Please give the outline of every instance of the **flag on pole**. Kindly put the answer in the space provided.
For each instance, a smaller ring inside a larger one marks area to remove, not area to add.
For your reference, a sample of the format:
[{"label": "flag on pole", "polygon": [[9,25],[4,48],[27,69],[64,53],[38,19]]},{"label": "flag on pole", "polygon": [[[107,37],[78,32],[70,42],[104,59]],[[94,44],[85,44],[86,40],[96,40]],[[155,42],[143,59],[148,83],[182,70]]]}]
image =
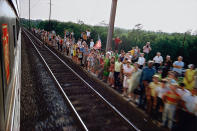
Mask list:
[{"label": "flag on pole", "polygon": [[101,47],[101,40],[99,34],[98,36],[98,40],[94,46],[94,49],[100,49]]}]

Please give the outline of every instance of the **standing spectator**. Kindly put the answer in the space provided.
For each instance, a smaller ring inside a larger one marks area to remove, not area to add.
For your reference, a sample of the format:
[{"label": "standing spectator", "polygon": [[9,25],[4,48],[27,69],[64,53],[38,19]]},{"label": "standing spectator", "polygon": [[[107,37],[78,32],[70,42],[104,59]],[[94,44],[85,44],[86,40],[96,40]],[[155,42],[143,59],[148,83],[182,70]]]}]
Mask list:
[{"label": "standing spectator", "polygon": [[118,50],[115,50],[115,54],[114,54],[116,62],[118,60],[119,56]]},{"label": "standing spectator", "polygon": [[65,34],[68,39],[70,33],[68,32],[70,31],[65,30]]},{"label": "standing spectator", "polygon": [[178,61],[175,61],[173,64],[173,71],[177,72],[179,75],[180,76],[182,76],[182,68],[184,67],[184,63],[183,60],[182,62],[183,58],[184,57],[180,56],[178,57]]},{"label": "standing spectator", "polygon": [[101,69],[100,60],[100,56],[99,52],[96,52],[94,60],[94,68],[95,76],[98,77],[99,71],[100,67]]},{"label": "standing spectator", "polygon": [[188,67],[189,69],[186,70],[183,82],[184,82],[185,86],[186,89],[191,90],[194,88],[195,80],[194,75],[195,77],[195,73],[194,66],[195,65],[192,64],[188,65]]},{"label": "standing spectator", "polygon": [[82,40],[80,39],[78,39],[77,44],[78,47],[81,47],[82,43]]},{"label": "standing spectator", "polygon": [[146,55],[146,60],[148,60],[148,55],[152,49],[151,50],[150,42],[147,42],[145,46],[143,47],[143,51]]},{"label": "standing spectator", "polygon": [[87,34],[85,33],[83,33],[83,37],[82,35],[83,41],[87,41]]},{"label": "standing spectator", "polygon": [[80,65],[82,65],[83,53],[81,49],[78,49],[77,55],[78,53],[78,58]]},{"label": "standing spectator", "polygon": [[69,55],[70,51],[70,42],[69,38],[67,38],[66,43],[66,51],[67,57]]},{"label": "standing spectator", "polygon": [[59,41],[60,45],[60,50],[62,53],[63,49],[63,41],[61,37]]},{"label": "standing spectator", "polygon": [[135,53],[135,47],[132,47],[132,50],[130,52],[132,57],[134,57]]},{"label": "standing spectator", "polygon": [[165,60],[163,69],[162,74],[162,78],[165,78],[167,76],[168,72],[168,70],[169,72],[172,66],[172,62],[171,59],[169,55],[167,55],[166,58],[166,60]]},{"label": "standing spectator", "polygon": [[131,60],[127,60],[127,63],[125,67],[124,65],[123,72],[124,76],[123,85],[123,94],[121,95],[126,96],[127,95],[127,91],[129,86],[129,84],[127,80],[130,79],[131,76],[134,68],[131,66]]},{"label": "standing spectator", "polygon": [[90,34],[92,33],[88,30],[86,30],[87,39],[88,39],[92,36]]},{"label": "standing spectator", "polygon": [[120,56],[121,62],[124,60],[125,52],[123,51],[122,50]]},{"label": "standing spectator", "polygon": [[94,45],[94,42],[92,38],[90,44],[90,49],[93,49]]},{"label": "standing spectator", "polygon": [[104,73],[104,55],[103,54],[105,53],[101,52],[99,63],[100,63],[100,67],[98,75],[98,78],[101,79],[103,78],[103,73],[104,75],[103,71]]},{"label": "standing spectator", "polygon": [[163,95],[164,106],[164,110],[162,116],[162,126],[165,126],[166,122],[168,122],[168,128],[171,129],[172,129],[175,115],[177,106],[180,100],[180,96],[179,95],[176,91],[176,90],[178,86],[178,84],[177,83],[174,83],[170,84],[170,90]]},{"label": "standing spectator", "polygon": [[140,80],[140,88],[141,92],[140,96],[139,107],[144,109],[145,108],[146,100],[146,94],[145,96],[146,92],[146,88],[148,88],[149,83],[152,82],[152,78],[153,76],[156,72],[154,68],[153,67],[154,62],[152,61],[148,61],[148,67],[145,67],[142,72],[142,74]]},{"label": "standing spectator", "polygon": [[74,38],[74,34],[73,30],[70,34],[70,38],[73,39]]},{"label": "standing spectator", "polygon": [[113,39],[115,43],[115,50],[118,50],[119,44],[122,43],[122,42],[118,36],[117,37]]},{"label": "standing spectator", "polygon": [[140,57],[138,58],[138,62],[137,63],[139,64],[139,68],[142,69],[145,64],[145,62],[144,53],[140,53]]},{"label": "standing spectator", "polygon": [[110,54],[111,53],[106,53],[106,56],[104,60],[104,66],[103,79],[104,81],[108,79],[107,78],[109,74],[110,58],[109,60]]},{"label": "standing spectator", "polygon": [[112,57],[110,61],[109,74],[108,80],[111,87],[114,88],[114,75],[115,61],[115,57]]},{"label": "standing spectator", "polygon": [[60,49],[60,45],[59,40],[59,36],[60,35],[56,36],[56,40],[58,48],[58,52]]},{"label": "standing spectator", "polygon": [[119,56],[118,61],[115,62],[115,70],[114,74],[115,86],[116,89],[119,89],[120,83],[120,79],[119,81],[120,77],[121,65],[122,65],[120,57]]},{"label": "standing spectator", "polygon": [[157,52],[156,56],[153,58],[153,60],[155,64],[154,63],[156,70],[157,72],[158,70],[158,68],[162,65],[163,59],[163,57],[162,57],[160,52]]},{"label": "standing spectator", "polygon": [[88,46],[86,46],[83,53],[83,64],[86,69],[87,69],[87,59],[90,52],[88,48]]}]

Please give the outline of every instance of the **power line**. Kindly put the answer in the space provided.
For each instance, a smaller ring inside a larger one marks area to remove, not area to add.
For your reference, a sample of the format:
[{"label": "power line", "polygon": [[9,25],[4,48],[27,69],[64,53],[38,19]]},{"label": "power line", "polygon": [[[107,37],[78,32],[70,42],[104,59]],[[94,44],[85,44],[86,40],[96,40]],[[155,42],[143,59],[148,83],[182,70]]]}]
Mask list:
[{"label": "power line", "polygon": [[37,5],[40,1],[41,0],[37,0],[35,4],[31,7],[31,9],[35,7],[36,5],[37,7]]}]

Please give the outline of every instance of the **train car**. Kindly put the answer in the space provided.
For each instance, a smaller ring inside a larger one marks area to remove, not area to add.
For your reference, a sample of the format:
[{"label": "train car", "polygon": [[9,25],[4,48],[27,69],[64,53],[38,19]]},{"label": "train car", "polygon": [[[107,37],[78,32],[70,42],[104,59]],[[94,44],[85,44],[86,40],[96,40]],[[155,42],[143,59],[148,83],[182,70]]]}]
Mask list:
[{"label": "train car", "polygon": [[19,0],[0,0],[0,54],[0,131],[10,131],[14,130],[15,131],[20,130],[20,99],[21,79],[21,29],[19,23],[20,10],[19,4]]}]

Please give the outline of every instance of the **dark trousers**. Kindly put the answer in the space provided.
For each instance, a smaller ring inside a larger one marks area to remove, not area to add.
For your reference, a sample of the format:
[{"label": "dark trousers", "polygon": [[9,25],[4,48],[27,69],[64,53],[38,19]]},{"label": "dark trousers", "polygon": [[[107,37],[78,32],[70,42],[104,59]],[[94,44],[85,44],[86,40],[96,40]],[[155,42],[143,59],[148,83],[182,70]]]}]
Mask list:
[{"label": "dark trousers", "polygon": [[140,65],[139,68],[142,69],[143,67],[143,65]]},{"label": "dark trousers", "polygon": [[62,46],[64,45],[60,44],[60,50],[62,53],[63,48],[62,50]]},{"label": "dark trousers", "polygon": [[155,113],[156,117],[156,119],[160,121],[161,121],[162,117],[162,113],[160,112],[159,111],[160,107],[164,107],[164,104],[162,99],[158,97],[157,98],[157,103],[155,111],[156,115]]},{"label": "dark trousers", "polygon": [[140,107],[145,109],[146,101],[146,94],[144,85],[143,84],[141,85],[140,86],[141,91],[140,96],[139,105]]},{"label": "dark trousers", "polygon": [[58,50],[60,50],[60,45],[61,44],[57,43],[58,47]]},{"label": "dark trousers", "polygon": [[157,72],[159,67],[160,67],[160,63],[155,63],[154,65]]},{"label": "dark trousers", "polygon": [[66,51],[67,57],[69,54],[69,49],[70,48],[66,47]]},{"label": "dark trousers", "polygon": [[120,72],[114,72],[114,79],[115,87],[119,87],[120,85],[120,80],[119,76]]}]

